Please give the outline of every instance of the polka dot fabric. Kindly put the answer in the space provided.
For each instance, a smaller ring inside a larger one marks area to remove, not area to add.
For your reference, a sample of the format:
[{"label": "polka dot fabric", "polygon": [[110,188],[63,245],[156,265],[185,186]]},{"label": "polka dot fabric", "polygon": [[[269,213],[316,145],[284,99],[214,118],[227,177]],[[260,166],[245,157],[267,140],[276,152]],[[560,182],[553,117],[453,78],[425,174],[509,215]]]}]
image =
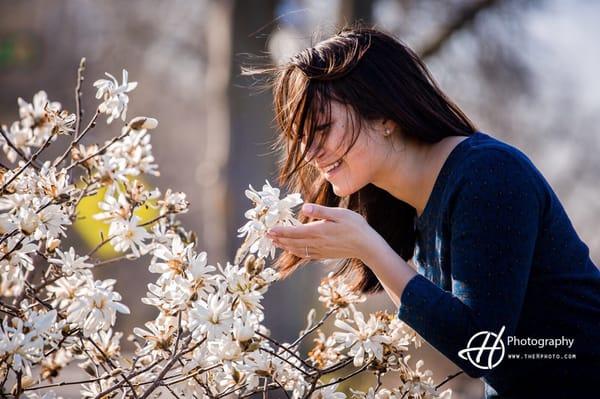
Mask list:
[{"label": "polka dot fabric", "polygon": [[[568,396],[585,388],[581,383],[582,376],[600,371],[600,272],[591,260],[588,247],[579,238],[558,198],[546,180],[525,154],[518,149],[483,132],[477,132],[456,146],[445,161],[423,212],[416,220],[417,241],[413,260],[420,274],[411,279],[402,294],[398,315],[434,347],[472,377],[483,378],[486,383],[486,398],[515,397],[538,397],[546,388],[551,397],[560,397],[561,389]],[[498,333],[504,325],[503,341],[508,353],[556,353],[556,349],[507,346],[507,336],[539,338],[575,338],[574,345],[563,353],[576,353],[577,359],[505,359],[491,370],[484,370],[459,357],[458,353],[476,332],[487,331]],[[560,388],[548,386],[548,378],[560,378]]]}]

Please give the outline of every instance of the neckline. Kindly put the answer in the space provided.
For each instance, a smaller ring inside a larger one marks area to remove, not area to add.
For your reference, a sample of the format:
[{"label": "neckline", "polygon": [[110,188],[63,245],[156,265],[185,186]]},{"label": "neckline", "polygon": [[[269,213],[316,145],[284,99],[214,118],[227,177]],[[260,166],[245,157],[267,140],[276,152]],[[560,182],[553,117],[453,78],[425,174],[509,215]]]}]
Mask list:
[{"label": "neckline", "polygon": [[458,143],[451,151],[443,163],[434,183],[434,185],[421,215],[415,215],[417,225],[421,225],[431,211],[433,203],[438,196],[440,191],[443,189],[444,184],[452,169],[452,167],[458,159],[458,157],[472,140],[473,137],[483,134],[481,131],[475,131],[465,139]]}]

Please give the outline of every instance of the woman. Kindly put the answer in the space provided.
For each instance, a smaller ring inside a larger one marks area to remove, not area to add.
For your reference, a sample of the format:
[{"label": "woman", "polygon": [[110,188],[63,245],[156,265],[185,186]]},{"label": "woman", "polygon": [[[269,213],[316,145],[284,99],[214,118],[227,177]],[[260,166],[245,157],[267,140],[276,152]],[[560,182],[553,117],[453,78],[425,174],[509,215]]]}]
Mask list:
[{"label": "woman", "polygon": [[[311,48],[303,50],[282,66],[247,73],[271,73],[277,122],[281,132],[278,143],[283,154],[279,179],[306,199],[301,218],[303,226],[273,228],[268,234],[283,251],[276,263],[284,277],[311,259],[340,259],[341,266],[337,273],[351,279],[354,290],[366,292],[386,291],[398,309],[398,316],[470,376],[485,380],[486,397],[573,397],[577,393],[590,393],[596,390],[586,378],[597,374],[600,363],[600,273],[589,257],[589,249],[579,238],[554,191],[523,152],[476,129],[460,109],[442,93],[419,58],[406,46],[377,29],[346,29]],[[503,341],[505,353],[470,357],[460,352],[474,345],[489,347],[495,337]],[[570,346],[540,347],[539,340],[526,346],[527,339],[549,338],[557,342],[560,337],[573,340]],[[493,333],[488,343],[468,341],[481,331]],[[552,354],[562,359],[531,359],[536,353]],[[412,258],[418,273],[406,262]],[[488,357],[499,364],[487,364]]]}]

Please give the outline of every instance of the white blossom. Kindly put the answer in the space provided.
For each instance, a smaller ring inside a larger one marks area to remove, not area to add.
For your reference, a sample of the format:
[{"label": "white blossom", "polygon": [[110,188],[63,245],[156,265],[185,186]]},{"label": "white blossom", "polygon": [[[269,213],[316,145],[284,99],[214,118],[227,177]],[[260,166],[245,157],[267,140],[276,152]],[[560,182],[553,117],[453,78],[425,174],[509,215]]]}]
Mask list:
[{"label": "white blossom", "polygon": [[148,284],[148,291],[147,296],[141,299],[143,303],[156,307],[163,312],[169,314],[173,314],[178,310],[182,310],[187,308],[192,294],[190,282],[178,276],[178,278],[172,279],[167,278],[158,280],[155,285],[152,283]]},{"label": "white blossom", "polygon": [[72,195],[73,195],[76,190],[70,183],[70,179],[66,169],[56,170],[58,169],[50,164],[49,160],[42,165],[42,167],[39,172],[38,178],[36,183],[40,194],[47,196],[55,200],[59,200],[62,197],[67,198]]},{"label": "white blossom", "polygon": [[342,308],[340,315],[347,317],[349,313],[348,310],[354,309],[353,304],[366,301],[366,295],[358,294],[351,290],[346,282],[341,278],[333,278],[333,272],[330,272],[326,278],[324,278],[318,288],[319,297],[318,300],[324,303],[326,307],[330,309],[335,308]]},{"label": "white blossom", "polygon": [[230,335],[216,335],[212,338],[210,338],[207,344],[209,356],[207,360],[212,363],[227,363],[241,358],[242,354],[242,350],[238,341],[234,340]]},{"label": "white blossom", "polygon": [[50,390],[50,391],[44,393],[28,392],[26,393],[26,397],[29,399],[62,399],[62,396],[57,396],[57,395],[54,391]]},{"label": "white blossom", "polygon": [[[82,384],[80,392],[82,398],[94,398],[99,397],[100,393],[115,385],[118,379],[112,378],[108,378],[106,379],[102,379],[96,382],[86,384]],[[107,397],[112,397],[111,395]]]},{"label": "white blossom", "polygon": [[152,146],[150,143],[150,136],[145,128],[142,130],[132,130],[121,140],[111,147],[111,152],[114,156],[121,157],[127,161],[127,167],[131,175],[148,174],[148,175],[159,176],[158,167],[152,154]]},{"label": "white blossom", "polygon": [[258,318],[254,315],[250,313],[243,313],[242,315],[235,318],[232,331],[234,338],[240,342],[246,342],[250,340],[255,336],[255,332],[259,326],[259,322]]},{"label": "white blossom", "polygon": [[[30,128],[22,125],[19,121],[14,121],[11,125],[8,131],[4,125],[2,127],[11,143],[27,157],[31,156],[31,150],[30,146],[32,138],[32,132]],[[0,138],[0,143],[2,143],[2,149],[6,155],[10,162],[14,162],[18,159],[18,154],[1,135]]]},{"label": "white blossom", "polygon": [[103,220],[109,222],[116,221],[126,223],[130,219],[132,211],[131,205],[124,194],[116,189],[113,184],[106,192],[102,201],[98,202],[98,207],[104,212],[97,213],[93,215],[93,218],[97,220]]},{"label": "white blossom", "polygon": [[115,119],[121,117],[123,121],[125,121],[127,108],[129,101],[127,93],[133,90],[137,86],[137,82],[128,82],[128,73],[124,68],[122,71],[122,78],[123,82],[121,85],[114,76],[108,73],[104,73],[112,80],[100,79],[93,84],[97,89],[96,98],[104,100],[99,107],[99,111],[108,115],[107,123],[109,124]]},{"label": "white blossom", "polygon": [[142,338],[145,342],[145,346],[136,351],[136,355],[143,355],[152,354],[156,356],[161,356],[166,357],[171,354],[170,349],[176,339],[178,324],[177,318],[172,316],[167,316],[161,313],[157,319],[145,323],[145,329],[136,327],[132,330],[134,334]]},{"label": "white blossom", "polygon": [[338,392],[336,391],[339,384],[335,383],[337,384],[330,385],[320,389],[313,393],[310,397],[312,399],[345,399],[346,395],[342,392]]},{"label": "white blossom", "polygon": [[8,356],[8,362],[15,371],[24,371],[27,375],[31,375],[31,366],[36,363],[42,360],[44,356],[44,348],[46,343],[43,335],[52,328],[57,316],[55,309],[48,312],[41,314],[33,312],[29,314],[29,319],[25,322],[19,318],[15,318],[9,323],[8,319],[4,318],[0,332],[0,357]]},{"label": "white blossom", "polygon": [[47,286],[47,290],[51,294],[52,300],[52,306],[62,309],[70,305],[75,298],[78,292],[83,285],[87,284],[89,276],[83,275],[71,275],[73,276],[63,277],[55,281],[54,283]]},{"label": "white blossom", "polygon": [[[163,245],[159,245],[155,248],[153,253],[155,258],[149,267],[149,271],[153,273],[158,273],[165,274],[167,278],[172,278],[178,275],[180,276],[184,275],[186,270],[188,267],[188,256],[194,244],[184,244],[179,236],[175,236],[172,241],[170,247]],[[157,259],[162,261],[156,261]]]},{"label": "white blossom", "polygon": [[113,286],[117,281],[109,279],[102,281],[90,281],[79,289],[71,304],[67,310],[67,321],[82,329],[85,336],[89,336],[93,333],[99,330],[107,330],[113,326],[116,320],[116,312],[129,314],[130,312],[128,307],[119,302],[122,299],[119,293],[113,291]]},{"label": "white blossom", "polygon": [[57,258],[48,259],[50,263],[60,266],[62,272],[66,274],[66,275],[70,275],[78,273],[83,274],[90,274],[90,269],[94,265],[85,261],[90,257],[86,256],[77,256],[73,247],[71,247],[68,251],[64,252],[59,249],[56,249],[56,253],[59,257]]},{"label": "white blossom", "polygon": [[40,204],[41,210],[37,213],[39,220],[36,230],[34,234],[35,238],[39,239],[43,237],[53,238],[57,238],[61,236],[65,236],[66,226],[71,224],[67,211],[60,205],[53,204],[47,205]]},{"label": "white blossom", "polygon": [[164,199],[158,201],[158,205],[160,206],[160,214],[173,213],[185,213],[188,211],[189,203],[186,199],[186,194],[181,192],[174,192],[169,189],[168,188],[164,195]]},{"label": "white blossom", "polygon": [[[408,346],[420,346],[420,336],[395,316],[381,311],[366,317],[354,307],[367,297],[353,293],[342,279],[329,277],[318,287],[319,298],[339,330],[328,336],[321,331],[316,310],[310,312],[306,329],[298,337],[313,329],[317,334],[307,358],[299,349],[304,345],[277,342],[263,323],[263,296],[280,275],[266,259],[274,256],[275,248],[265,234],[273,226],[298,224],[292,209],[303,201],[297,192],[281,198],[281,191],[267,182],[259,192],[251,186],[244,192],[254,205],[244,214],[249,221],[237,231],[244,240],[233,262],[208,264],[208,253],[196,249],[196,236],[175,217],[189,210],[186,193],[146,188],[143,175],[159,175],[148,130],[157,128],[157,119],[136,116],[105,143],[81,145],[74,136],[66,148],[46,152],[34,163],[26,160],[43,145],[54,145],[57,134],[73,133],[76,117],[41,92],[36,93],[31,104],[19,98],[19,120],[2,129],[10,143],[0,138],[1,147],[11,165],[0,170],[0,183],[5,188],[0,198],[0,292],[4,317],[0,326],[0,376],[5,383],[21,376],[24,397],[56,399],[51,391],[42,396],[29,390],[52,383],[52,378],[71,383],[58,373],[73,360],[90,375],[90,384],[82,384],[79,397],[97,397],[103,391],[120,384],[108,397],[131,397],[131,382],[140,396],[155,382],[182,397],[210,398],[228,393],[243,396],[275,381],[292,398],[345,398],[337,383],[324,387],[328,372],[318,376],[317,389],[308,394],[316,368],[322,370],[351,359],[358,368],[377,358],[376,371],[401,371],[402,384],[392,389],[371,387],[365,392],[352,389],[354,399],[449,398],[450,391],[436,392],[430,370],[421,371],[422,360],[413,371],[408,365]],[[103,263],[77,254],[76,247],[61,248],[61,242],[72,242],[70,223],[82,217],[77,205],[85,198],[104,191],[95,219],[108,224],[106,242],[125,255],[106,260],[111,263],[152,255],[146,266],[157,278],[148,284],[148,292],[141,302],[154,307],[158,317],[133,330],[129,337],[136,349],[134,359],[121,352],[122,332],[113,330],[118,313],[129,314],[120,294],[114,291],[116,280],[94,280],[95,266]],[[124,69],[122,84],[111,75],[95,82],[100,112],[106,114],[108,123],[119,117],[125,121],[130,92],[138,83],[129,81]],[[134,213],[144,207],[158,211],[157,217],[143,224]],[[169,362],[171,369],[157,380]],[[95,124],[82,121],[83,125],[93,129]],[[62,168],[62,154],[69,165]],[[8,392],[3,382],[0,391]],[[54,153],[61,158],[48,159]]]},{"label": "white blossom", "polygon": [[223,334],[231,330],[233,323],[233,315],[231,311],[231,300],[230,296],[221,292],[209,294],[207,301],[199,300],[193,303],[192,308],[189,312],[189,327],[192,332],[194,339],[199,340],[205,335],[210,339],[218,338]]},{"label": "white blossom", "polygon": [[150,234],[144,227],[138,226],[140,218],[134,215],[130,220],[125,222],[121,221],[113,221],[110,225],[108,234],[111,238],[111,242],[115,250],[121,252],[125,252],[130,249],[132,253],[136,258],[147,251],[144,241],[152,236]]},{"label": "white blossom", "polygon": [[245,212],[245,217],[250,220],[243,226],[238,229],[239,237],[246,237],[243,247],[251,253],[257,253],[260,258],[268,256],[274,257],[276,249],[271,240],[266,236],[266,232],[272,227],[279,224],[286,225],[297,225],[299,223],[290,209],[302,203],[301,195],[297,193],[287,195],[284,199],[280,199],[280,190],[271,186],[267,180],[261,191],[257,191],[249,184],[250,189],[245,191],[246,196],[253,201],[255,207]]},{"label": "white blossom", "polygon": [[222,275],[227,285],[227,289],[236,302],[236,309],[239,308],[244,311],[255,312],[262,320],[263,316],[262,311],[263,307],[260,303],[263,297],[262,293],[255,289],[256,285],[252,277],[247,274],[244,269],[239,267],[239,266],[228,263],[224,269],[219,265],[218,265]]},{"label": "white blossom", "polygon": [[19,115],[23,126],[28,129],[32,129],[32,140],[31,145],[41,146],[51,132],[54,126],[53,122],[54,120],[50,115],[59,113],[62,105],[58,102],[50,102],[45,91],[41,90],[34,95],[32,103],[28,103],[20,97],[18,98],[19,110]]},{"label": "white blossom", "polygon": [[366,358],[374,357],[381,361],[383,356],[383,344],[390,344],[390,338],[380,333],[383,327],[373,314],[370,315],[368,322],[365,322],[363,314],[359,311],[355,311],[353,321],[357,328],[354,328],[344,320],[336,319],[334,325],[339,328],[347,332],[335,332],[334,335],[337,341],[342,343],[348,348],[350,348],[349,355],[354,357],[353,362],[356,368],[362,366]]},{"label": "white blossom", "polygon": [[207,252],[202,252],[197,254],[192,251],[188,255],[188,266],[185,277],[189,281],[192,292],[200,298],[206,298],[208,294],[215,291],[215,277],[210,274],[217,269],[213,266],[207,264]]}]

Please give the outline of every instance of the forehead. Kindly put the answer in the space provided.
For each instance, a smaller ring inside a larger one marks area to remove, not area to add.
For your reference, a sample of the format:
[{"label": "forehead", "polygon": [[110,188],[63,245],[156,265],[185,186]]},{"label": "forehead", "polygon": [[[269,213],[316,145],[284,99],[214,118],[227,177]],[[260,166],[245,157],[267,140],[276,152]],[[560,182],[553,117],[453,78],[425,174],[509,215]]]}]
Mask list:
[{"label": "forehead", "polygon": [[312,113],[313,120],[323,123],[346,117],[351,112],[350,107],[347,106],[338,101],[331,99],[323,101],[318,101]]},{"label": "forehead", "polygon": [[[306,129],[311,121],[315,127],[327,123],[334,123],[337,121],[342,121],[352,117],[353,111],[350,107],[335,100],[328,100],[324,101],[317,101],[308,114],[304,125]],[[296,121],[291,124],[294,129],[298,129],[298,123]]]}]

